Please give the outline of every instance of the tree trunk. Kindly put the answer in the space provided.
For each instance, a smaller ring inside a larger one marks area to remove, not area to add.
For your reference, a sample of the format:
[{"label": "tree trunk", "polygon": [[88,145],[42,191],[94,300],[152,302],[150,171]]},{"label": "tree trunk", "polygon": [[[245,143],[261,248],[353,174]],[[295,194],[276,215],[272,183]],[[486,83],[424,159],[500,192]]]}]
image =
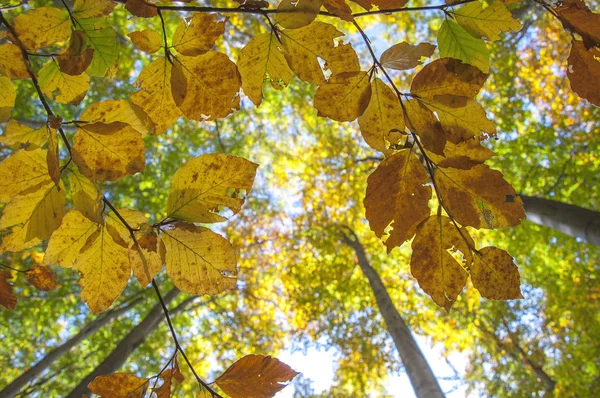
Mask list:
[{"label": "tree trunk", "polygon": [[342,241],[354,250],[358,258],[358,263],[369,282],[386,325],[398,350],[415,393],[418,398],[439,398],[445,396],[438,383],[436,378],[406,324],[396,309],[379,275],[371,266],[363,247],[355,234],[353,239],[345,236]]},{"label": "tree trunk", "polygon": [[10,383],[4,389],[0,391],[0,396],[10,398],[16,396],[22,388],[36,378],[57,360],[74,347],[87,338],[95,333],[102,327],[129,310],[144,299],[139,297],[129,303],[117,309],[104,313],[83,327],[78,333],[62,344],[49,352],[38,362]]},{"label": "tree trunk", "polygon": [[[124,337],[110,354],[90,373],[74,388],[68,396],[68,398],[81,398],[84,393],[90,395],[88,388],[88,384],[98,376],[110,374],[118,370],[136,348],[145,341],[148,336],[157,328],[160,322],[164,317],[163,310],[160,303],[157,303],[150,311],[147,316]],[[166,306],[177,297],[180,292],[178,289],[174,288],[164,296],[164,302]]]},{"label": "tree trunk", "polygon": [[592,244],[600,246],[600,212],[594,211],[576,206],[543,198],[520,195],[523,201],[528,220],[540,225],[555,229],[561,232],[574,237],[578,237]]}]

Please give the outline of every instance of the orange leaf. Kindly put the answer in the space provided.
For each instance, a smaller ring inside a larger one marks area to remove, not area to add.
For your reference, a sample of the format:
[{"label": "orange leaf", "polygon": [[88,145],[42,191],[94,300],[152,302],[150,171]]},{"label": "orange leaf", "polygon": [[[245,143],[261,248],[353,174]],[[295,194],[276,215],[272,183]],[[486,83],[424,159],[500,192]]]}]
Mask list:
[{"label": "orange leaf", "polygon": [[28,283],[40,290],[45,291],[53,290],[59,287],[56,283],[56,277],[50,268],[43,266],[35,265],[30,268],[26,273],[26,278]]},{"label": "orange leaf", "polygon": [[143,378],[138,377],[128,373],[114,373],[109,375],[96,377],[88,386],[90,391],[105,398],[138,398],[144,396],[148,386],[148,380]]},{"label": "orange leaf", "polygon": [[575,40],[573,40],[570,54],[568,60],[568,64],[567,75],[570,81],[571,89],[581,97],[586,99],[596,106],[600,106],[600,50],[597,46],[587,50],[583,42]]},{"label": "orange leaf", "polygon": [[474,287],[480,292],[483,297],[494,300],[506,300],[523,298],[520,288],[520,277],[518,269],[514,262],[512,257],[505,251],[495,247],[492,246],[483,248],[473,256],[473,262],[470,268],[471,277]]},{"label": "orange leaf", "polygon": [[0,305],[1,305],[9,309],[14,309],[17,304],[17,298],[13,292],[13,286],[7,281],[12,278],[11,273],[6,271],[0,271]]}]

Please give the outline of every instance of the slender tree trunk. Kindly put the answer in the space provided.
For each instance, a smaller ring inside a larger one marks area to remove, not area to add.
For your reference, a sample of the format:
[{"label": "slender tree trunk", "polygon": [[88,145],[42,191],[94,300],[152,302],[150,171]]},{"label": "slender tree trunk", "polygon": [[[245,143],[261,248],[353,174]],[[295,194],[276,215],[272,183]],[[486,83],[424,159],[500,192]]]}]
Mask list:
[{"label": "slender tree trunk", "polygon": [[83,327],[78,333],[62,344],[49,352],[42,359],[5,387],[0,393],[1,397],[11,398],[17,395],[22,388],[36,378],[57,360],[74,347],[87,338],[95,333],[101,328],[119,316],[125,313],[144,299],[139,297],[127,304],[114,310],[104,313]]},{"label": "slender tree trunk", "polygon": [[559,231],[574,237],[578,237],[592,244],[600,246],[600,212],[595,211],[564,203],[537,197],[531,197],[524,195],[520,195],[524,204],[528,220],[537,224],[558,230]]},{"label": "slender tree trunk", "polygon": [[386,325],[398,350],[415,393],[418,398],[439,398],[445,396],[438,383],[436,378],[406,324],[396,309],[379,275],[371,266],[363,247],[355,234],[353,238],[345,236],[342,241],[354,250],[358,258],[358,263],[369,282]]},{"label": "slender tree trunk", "polygon": [[[149,335],[157,328],[164,316],[162,307],[158,301],[141,323],[136,326],[122,339],[109,356],[80,382],[66,398],[79,398],[84,394],[90,394],[87,385],[98,376],[110,374],[116,372],[123,364],[137,347],[144,342]],[[186,309],[188,305],[199,297],[194,296],[190,296],[168,313],[172,316],[176,315]],[[180,292],[178,289],[174,288],[165,295],[163,299],[166,306],[176,298]]]}]

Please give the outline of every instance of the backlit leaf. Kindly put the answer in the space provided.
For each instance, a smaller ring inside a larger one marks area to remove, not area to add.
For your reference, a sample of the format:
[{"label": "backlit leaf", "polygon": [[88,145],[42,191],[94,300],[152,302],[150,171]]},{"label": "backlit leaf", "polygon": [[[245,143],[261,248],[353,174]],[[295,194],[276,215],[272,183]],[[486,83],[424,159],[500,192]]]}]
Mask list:
[{"label": "backlit leaf", "polygon": [[114,122],[122,122],[129,125],[144,137],[154,125],[150,120],[144,111],[137,106],[126,100],[105,100],[107,101],[94,102],[84,110],[79,119],[91,124],[98,122],[106,124],[110,124]]},{"label": "backlit leaf", "polygon": [[242,87],[245,93],[257,107],[262,101],[263,96],[262,89],[264,81],[270,82],[273,88],[277,89],[281,89],[287,86],[293,77],[293,73],[288,64],[280,48],[281,45],[274,33],[263,33],[256,36],[240,51],[237,64],[242,78]]},{"label": "backlit leaf", "polygon": [[0,142],[14,149],[24,148],[33,149],[38,148],[44,145],[48,139],[48,128],[44,125],[37,129],[34,129],[11,118],[6,124],[3,132],[0,138]]},{"label": "backlit leaf", "polygon": [[143,172],[145,164],[144,149],[144,143],[139,132],[135,131],[131,126],[121,122],[114,122],[109,124],[99,123],[80,125],[74,137],[72,149],[73,160],[81,172],[87,177],[97,181],[114,181],[139,172]]},{"label": "backlit leaf", "polygon": [[213,48],[217,39],[224,34],[225,26],[225,21],[216,22],[217,14],[197,13],[190,19],[189,23],[182,21],[173,35],[172,42],[173,47],[182,55],[195,56],[203,54],[207,52]]},{"label": "backlit leaf", "polygon": [[295,29],[303,27],[310,24],[315,19],[318,14],[320,9],[323,4],[323,0],[282,0],[277,9],[276,19],[278,24],[287,29]]},{"label": "backlit leaf", "polygon": [[72,13],[76,19],[85,18],[95,18],[97,17],[108,16],[112,11],[116,5],[115,1],[107,0],[75,0]]},{"label": "backlit leaf", "polygon": [[559,3],[561,6],[554,9],[563,23],[565,28],[578,34],[582,37],[586,48],[589,48],[600,45],[600,14],[593,13],[587,6],[585,0],[566,0]]},{"label": "backlit leaf", "polygon": [[71,27],[67,12],[61,9],[53,7],[41,7],[30,9],[19,15],[13,21],[12,26],[18,37],[27,50],[34,51],[67,40],[71,34]]},{"label": "backlit leaf", "polygon": [[584,98],[596,106],[600,106],[600,49],[596,47],[586,49],[584,43],[580,41],[573,40],[570,54],[568,60],[568,64],[567,75],[569,79],[572,90],[577,93],[580,97]]},{"label": "backlit leaf", "polygon": [[93,381],[89,383],[88,387],[91,392],[105,398],[139,398],[144,396],[148,387],[149,381],[129,373],[115,373],[105,376],[97,376]]},{"label": "backlit leaf", "polygon": [[85,31],[86,41],[89,48],[93,49],[93,57],[90,65],[87,70],[88,75],[102,77],[106,75],[111,75],[115,68],[119,55],[119,43],[117,39],[115,30],[108,23],[105,19],[82,19],[78,21],[78,26]]},{"label": "backlit leaf", "polygon": [[436,49],[436,46],[425,42],[415,45],[411,45],[405,41],[392,46],[383,52],[380,59],[381,64],[386,68],[400,70],[406,70],[414,68],[422,63],[421,59],[430,57]]},{"label": "backlit leaf", "polygon": [[25,275],[28,283],[37,288],[38,290],[45,291],[53,290],[59,287],[56,282],[56,277],[50,268],[45,266],[34,265],[26,271]]},{"label": "backlit leaf", "polygon": [[441,124],[432,111],[427,108],[420,100],[412,99],[408,101],[404,101],[405,118],[407,127],[418,136],[423,146],[427,149],[437,154],[442,154],[446,144],[446,136]]},{"label": "backlit leaf", "polygon": [[473,285],[480,293],[483,297],[494,300],[507,300],[523,298],[520,288],[520,277],[518,269],[514,262],[512,257],[506,251],[490,246],[481,249],[473,254],[473,261],[470,267],[471,278]]},{"label": "backlit leaf", "polygon": [[47,127],[49,140],[48,141],[47,164],[50,177],[54,183],[58,186],[60,182],[60,168],[58,148],[58,142],[57,133],[55,129]]},{"label": "backlit leaf", "polygon": [[418,282],[420,287],[433,299],[436,304],[449,310],[464,287],[468,276],[465,266],[454,255],[458,251],[466,259],[470,259],[470,250],[461,234],[447,217],[434,215],[428,218],[418,227],[415,238],[412,243],[411,272]]},{"label": "backlit leaf", "polygon": [[474,37],[462,27],[452,20],[445,20],[442,24],[438,33],[438,45],[441,58],[451,57],[461,60],[478,68],[485,73],[489,73],[489,67],[490,63],[488,50],[485,42],[481,39]]},{"label": "backlit leaf", "polygon": [[64,73],[74,76],[79,75],[86,71],[86,70],[92,61],[94,50],[87,47],[85,33],[81,31],[74,31],[71,36],[68,48],[57,57],[60,70]]},{"label": "backlit leaf", "polygon": [[431,186],[424,186],[429,180],[428,175],[415,154],[409,149],[405,149],[384,160],[367,179],[367,188],[364,203],[367,218],[371,229],[380,238],[389,232],[389,236],[385,242],[388,252],[395,247],[400,246],[414,235],[418,225],[429,216],[430,212],[428,202],[431,197]]},{"label": "backlit leaf", "polygon": [[61,72],[56,62],[50,60],[39,72],[39,83],[43,93],[53,100],[63,104],[72,104],[77,105],[83,100],[89,88],[89,77],[85,72],[77,76],[72,76],[68,74]]},{"label": "backlit leaf", "polygon": [[96,234],[101,227],[99,223],[93,222],[78,210],[70,210],[64,217],[60,226],[52,235],[48,243],[48,247],[45,253],[44,260],[44,265],[59,265],[63,267],[69,268],[73,266],[77,259],[80,251],[92,235]]},{"label": "backlit leaf", "polygon": [[47,164],[46,155],[47,151],[39,149],[33,150],[20,150],[14,153],[0,164],[0,202],[7,203],[15,196],[22,194],[34,187],[49,180],[49,174]]},{"label": "backlit leaf", "polygon": [[295,371],[289,366],[275,358],[269,356],[257,355],[247,355],[237,361],[215,380],[215,383],[232,398],[257,398],[255,397],[268,398],[273,397],[279,391],[286,387],[286,383],[290,382],[299,373]]},{"label": "backlit leaf", "polygon": [[498,40],[500,37],[499,32],[518,31],[522,28],[519,21],[513,18],[512,15],[501,0],[494,0],[490,3],[485,5],[479,2],[472,2],[452,11],[457,21],[463,28],[474,36],[479,38],[484,37],[491,41]]},{"label": "backlit leaf", "polygon": [[352,10],[344,0],[324,0],[323,5],[328,11],[337,16],[341,19],[345,21],[353,21],[354,19],[352,15]]},{"label": "backlit leaf", "polygon": [[102,209],[102,205],[101,202],[102,196],[96,184],[85,176],[79,172],[78,168],[74,168],[70,171],[69,178],[70,191],[74,207],[89,219],[100,224],[102,221],[101,213]]},{"label": "backlit leaf", "polygon": [[154,53],[161,49],[163,45],[161,35],[157,32],[151,29],[145,29],[142,31],[135,31],[128,34],[128,36],[132,41],[135,46],[139,49],[146,52]]},{"label": "backlit leaf", "polygon": [[16,79],[29,78],[30,76],[27,70],[27,67],[21,51],[16,45],[9,43],[0,45],[0,75],[4,75],[11,79]]},{"label": "backlit leaf", "polygon": [[216,153],[212,154],[206,154],[189,160],[174,174],[167,203],[167,216],[193,222],[200,222],[207,223],[223,221],[227,218],[218,213],[225,207],[235,214],[239,212],[246,196],[252,187],[258,165],[243,158],[230,155]]},{"label": "backlit leaf", "polygon": [[513,187],[503,179],[502,172],[490,169],[487,165],[481,164],[475,166],[468,170],[450,168],[438,169],[435,174],[435,179],[444,204],[451,214],[460,224],[477,228],[500,228],[518,225],[525,216],[521,199],[517,196]]},{"label": "backlit leaf", "polygon": [[369,80],[369,75],[365,72],[359,72],[344,73],[333,76],[325,83],[317,89],[314,100],[314,106],[319,112],[319,116],[324,116],[337,121],[351,121],[362,115],[365,111],[369,103],[372,89]]},{"label": "backlit leaf", "polygon": [[16,308],[17,302],[17,298],[13,291],[14,291],[13,285],[8,282],[12,277],[11,273],[7,271],[0,271],[0,305],[4,306],[5,308],[12,309]]},{"label": "backlit leaf", "polygon": [[361,132],[368,145],[388,156],[394,152],[391,146],[405,143],[398,140],[405,141],[406,137],[404,129],[405,125],[404,116],[401,105],[395,92],[378,77],[371,84],[371,90],[372,92],[369,104],[364,113],[358,119]]},{"label": "backlit leaf", "polygon": [[158,12],[157,8],[152,6],[152,5],[143,0],[127,0],[125,4],[125,8],[133,15],[139,17],[146,18],[150,18],[156,16]]},{"label": "backlit leaf", "polygon": [[168,274],[178,288],[187,293],[197,295],[214,295],[226,290],[235,288],[237,279],[236,260],[235,250],[229,241],[209,229],[191,224],[180,222],[175,224],[173,229],[163,229],[161,234],[166,250],[166,268]]},{"label": "backlit leaf", "polygon": [[433,153],[427,153],[428,157],[439,167],[449,167],[461,169],[469,169],[490,159],[495,153],[482,145],[479,139],[474,138],[455,144],[451,142],[447,142],[444,148],[444,154],[440,155]]},{"label": "backlit leaf", "polygon": [[487,79],[487,75],[477,68],[468,64],[464,64],[460,61],[452,58],[443,58],[434,61],[426,65],[414,78],[411,85],[411,93],[412,93],[424,98],[431,99],[438,95],[450,95],[467,97],[473,99],[478,93]]},{"label": "backlit leaf", "polygon": [[16,96],[16,92],[12,83],[10,79],[4,76],[0,76],[0,124],[8,120],[13,109],[15,104]]}]

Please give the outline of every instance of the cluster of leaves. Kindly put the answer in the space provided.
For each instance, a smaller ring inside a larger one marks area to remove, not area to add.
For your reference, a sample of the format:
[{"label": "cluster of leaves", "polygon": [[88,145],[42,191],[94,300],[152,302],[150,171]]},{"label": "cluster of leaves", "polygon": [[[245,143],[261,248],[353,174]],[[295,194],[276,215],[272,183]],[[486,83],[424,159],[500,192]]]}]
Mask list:
[{"label": "cluster of leaves", "polygon": [[[221,154],[207,154],[189,160],[172,178],[164,220],[153,223],[138,209],[116,209],[98,185],[145,171],[144,136],[166,133],[182,115],[191,120],[203,121],[226,117],[239,109],[241,90],[258,107],[262,102],[265,81],[276,89],[284,89],[294,76],[317,87],[313,102],[320,115],[343,123],[357,119],[365,142],[386,157],[370,176],[364,202],[370,227],[390,250],[413,238],[411,270],[422,288],[441,306],[449,310],[470,276],[475,286],[485,298],[507,300],[521,297],[518,269],[507,252],[492,246],[478,249],[466,227],[494,229],[517,225],[524,216],[521,200],[502,174],[484,164],[493,154],[480,141],[496,136],[496,128],[476,99],[491,67],[486,42],[498,39],[500,33],[521,28],[501,0],[485,5],[474,0],[432,7],[447,15],[438,32],[439,57],[416,73],[408,93],[400,92],[389,70],[411,70],[433,55],[436,47],[429,43],[397,43],[378,59],[347,2],[329,0],[283,1],[276,10],[268,10],[265,2],[249,1],[236,10],[264,16],[271,30],[255,35],[239,52],[237,62],[214,48],[228,24],[209,8],[157,5],[138,0],[128,0],[124,7],[137,18],[159,18],[163,32],[147,29],[128,34],[137,49],[156,56],[139,74],[129,100],[110,100],[89,105],[74,121],[65,121],[51,109],[47,99],[60,104],[80,104],[90,87],[90,76],[110,78],[117,68],[118,54],[115,31],[106,20],[117,4],[108,0],[76,0],[72,8],[41,7],[28,9],[9,22],[2,14],[0,20],[7,29],[7,43],[0,45],[0,122],[7,122],[0,141],[16,151],[0,165],[0,201],[6,204],[0,225],[4,232],[0,252],[20,252],[49,239],[43,263],[75,269],[81,274],[82,298],[94,313],[105,311],[124,289],[132,272],[144,287],[151,283],[163,265],[178,289],[191,294],[216,294],[236,286],[236,253],[227,239],[198,224],[225,221],[224,213],[237,214],[252,186],[258,165],[243,158]],[[598,105],[597,88],[584,82],[599,75],[598,52],[597,17],[579,0],[549,10],[584,41],[574,39],[569,71],[573,91]],[[42,128],[33,129],[9,117],[17,99],[13,80],[31,79],[48,117]],[[351,23],[361,35],[373,58],[371,68],[364,71],[352,46],[339,40],[345,35],[333,25],[315,19],[321,14]],[[168,10],[193,11],[194,16],[182,20],[171,38],[167,37],[162,12]],[[405,9],[406,0],[357,1],[363,9],[381,12]],[[36,267],[25,273],[33,285],[45,289],[54,286],[48,268]],[[0,274],[0,303],[11,309],[17,304],[6,272]],[[50,55],[50,60],[36,71],[30,59],[31,55]],[[62,126],[75,125],[76,131],[71,141]],[[227,392],[226,372],[217,383]],[[55,54],[36,53],[49,48],[60,50]],[[132,384],[146,386],[142,379]]]}]

